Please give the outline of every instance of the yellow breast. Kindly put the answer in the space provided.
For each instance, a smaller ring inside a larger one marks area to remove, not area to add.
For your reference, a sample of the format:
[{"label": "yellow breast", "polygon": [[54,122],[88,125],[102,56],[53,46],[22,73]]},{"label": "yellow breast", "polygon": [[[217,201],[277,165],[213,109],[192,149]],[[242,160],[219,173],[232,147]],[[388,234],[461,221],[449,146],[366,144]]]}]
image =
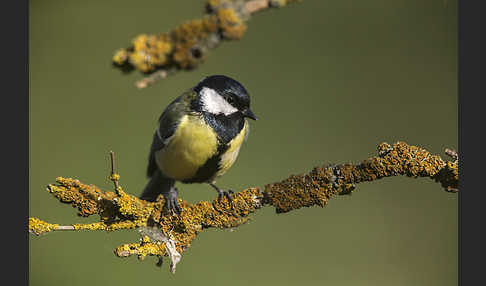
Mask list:
[{"label": "yellow breast", "polygon": [[166,147],[155,153],[156,161],[159,167],[166,176],[180,181],[192,178],[200,167],[204,165],[209,158],[214,155],[217,149],[217,137],[215,132],[208,125],[204,123],[204,119],[195,116],[185,115],[181,120],[177,129]]},{"label": "yellow breast", "polygon": [[238,156],[241,146],[244,141],[248,131],[249,131],[249,125],[246,119],[244,126],[242,130],[234,139],[229,142],[229,147],[227,151],[221,156],[220,165],[220,170],[216,173],[216,177],[221,176],[234,164]]}]

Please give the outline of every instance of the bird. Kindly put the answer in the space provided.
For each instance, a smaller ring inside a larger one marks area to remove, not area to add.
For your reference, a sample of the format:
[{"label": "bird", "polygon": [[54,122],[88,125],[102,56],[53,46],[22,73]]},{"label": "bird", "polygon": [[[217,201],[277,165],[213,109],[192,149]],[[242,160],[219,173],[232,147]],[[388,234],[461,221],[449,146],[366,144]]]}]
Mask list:
[{"label": "bird", "polygon": [[234,79],[224,75],[212,75],[203,78],[199,83],[184,92],[167,106],[159,118],[150,149],[146,174],[149,179],[139,198],[151,202],[155,202],[160,194],[164,195],[166,209],[179,215],[183,211],[178,202],[178,190],[175,186],[176,181],[184,184],[199,183],[207,183],[217,191],[219,200],[225,197],[232,202],[231,190],[223,190],[216,185],[216,179],[224,175],[236,161],[242,144],[247,139],[249,132],[249,123],[247,119],[257,120],[256,116],[250,108],[250,97],[243,85]]}]

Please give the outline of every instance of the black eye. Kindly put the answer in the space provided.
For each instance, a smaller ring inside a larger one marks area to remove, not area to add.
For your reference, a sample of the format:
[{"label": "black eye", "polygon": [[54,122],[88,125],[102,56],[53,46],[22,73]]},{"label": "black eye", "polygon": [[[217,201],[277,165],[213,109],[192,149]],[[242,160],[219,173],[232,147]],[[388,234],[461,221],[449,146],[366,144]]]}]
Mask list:
[{"label": "black eye", "polygon": [[229,96],[227,96],[226,99],[226,101],[230,104],[234,106],[235,101],[233,97]]}]

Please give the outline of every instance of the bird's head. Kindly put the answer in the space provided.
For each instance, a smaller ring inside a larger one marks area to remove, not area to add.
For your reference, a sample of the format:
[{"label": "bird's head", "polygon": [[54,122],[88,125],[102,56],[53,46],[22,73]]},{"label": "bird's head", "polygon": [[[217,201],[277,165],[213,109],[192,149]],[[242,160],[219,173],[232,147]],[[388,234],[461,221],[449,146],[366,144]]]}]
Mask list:
[{"label": "bird's head", "polygon": [[204,78],[193,88],[198,94],[198,104],[201,110],[216,115],[223,115],[225,116],[238,115],[256,120],[257,118],[250,108],[250,98],[245,88],[237,81],[229,77],[222,75],[213,75]]}]

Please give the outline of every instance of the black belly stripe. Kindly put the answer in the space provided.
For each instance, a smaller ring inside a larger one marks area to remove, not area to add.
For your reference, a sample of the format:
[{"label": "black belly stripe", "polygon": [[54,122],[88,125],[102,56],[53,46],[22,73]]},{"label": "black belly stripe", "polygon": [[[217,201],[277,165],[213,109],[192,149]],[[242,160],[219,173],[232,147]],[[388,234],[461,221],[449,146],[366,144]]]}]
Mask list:
[{"label": "black belly stripe", "polygon": [[195,176],[187,180],[184,180],[183,183],[196,183],[209,182],[213,178],[220,168],[219,163],[223,154],[228,150],[229,146],[226,144],[220,144],[219,142],[218,148],[218,152],[213,156],[207,160],[203,166],[199,168]]},{"label": "black belly stripe", "polygon": [[183,181],[183,183],[201,183],[210,181],[216,174],[220,168],[219,164],[222,156],[229,148],[229,142],[237,136],[243,129],[245,122],[244,118],[241,113],[237,112],[228,116],[224,116],[223,114],[217,115],[205,112],[203,112],[203,117],[207,124],[210,125],[217,134],[218,138],[218,146],[217,153],[206,161],[204,165],[199,168],[195,176],[189,179]]}]

